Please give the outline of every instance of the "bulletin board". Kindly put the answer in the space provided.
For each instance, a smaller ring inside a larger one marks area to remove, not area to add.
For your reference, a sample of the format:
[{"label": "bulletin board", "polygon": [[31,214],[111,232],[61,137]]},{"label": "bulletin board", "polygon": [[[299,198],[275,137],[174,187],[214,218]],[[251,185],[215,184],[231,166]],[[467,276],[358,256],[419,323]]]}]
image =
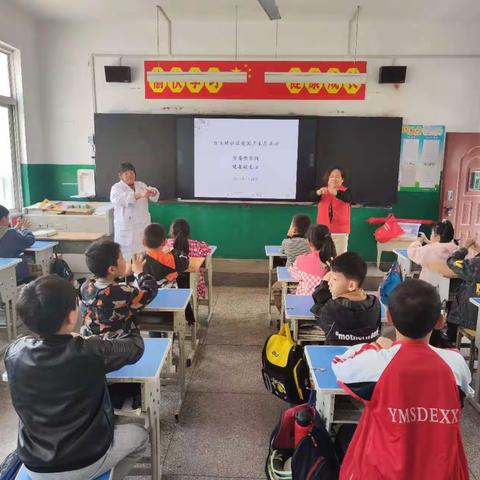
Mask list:
[{"label": "bulletin board", "polygon": [[440,178],[443,167],[445,140],[445,126],[437,125],[430,126],[422,125],[403,125],[402,130],[401,150],[399,176],[399,189],[403,191],[439,191],[440,185]]}]

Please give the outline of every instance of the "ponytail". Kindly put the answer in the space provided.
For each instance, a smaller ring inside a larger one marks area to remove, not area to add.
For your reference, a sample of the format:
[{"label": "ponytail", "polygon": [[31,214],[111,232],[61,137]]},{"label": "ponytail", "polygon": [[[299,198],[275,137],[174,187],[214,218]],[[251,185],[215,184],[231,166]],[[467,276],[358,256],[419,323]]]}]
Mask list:
[{"label": "ponytail", "polygon": [[327,226],[323,225],[312,225],[307,232],[307,239],[314,247],[319,253],[319,257],[321,261],[325,264],[330,261],[337,256],[336,251],[335,245],[333,241],[329,230]]},{"label": "ponytail", "polygon": [[432,230],[436,235],[440,237],[440,243],[448,243],[454,240],[454,229],[452,223],[448,220],[444,220],[441,222],[437,222],[432,226]]},{"label": "ponytail", "polygon": [[178,250],[183,252],[187,255],[189,255],[189,240],[190,228],[188,222],[184,219],[176,219],[172,224],[170,230],[170,235],[174,240],[173,247]]}]

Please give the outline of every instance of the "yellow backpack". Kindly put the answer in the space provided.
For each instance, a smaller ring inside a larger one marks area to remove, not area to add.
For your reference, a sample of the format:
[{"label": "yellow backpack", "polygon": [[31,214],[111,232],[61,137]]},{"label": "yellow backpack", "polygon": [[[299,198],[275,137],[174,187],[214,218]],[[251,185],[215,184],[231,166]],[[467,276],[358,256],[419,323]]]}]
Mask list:
[{"label": "yellow backpack", "polygon": [[300,345],[296,345],[292,338],[288,324],[283,324],[279,332],[268,337],[262,352],[262,373],[265,385],[268,390],[276,396],[290,403],[299,404],[305,402],[308,397],[308,388],[309,382],[308,369],[303,358],[303,349]]}]

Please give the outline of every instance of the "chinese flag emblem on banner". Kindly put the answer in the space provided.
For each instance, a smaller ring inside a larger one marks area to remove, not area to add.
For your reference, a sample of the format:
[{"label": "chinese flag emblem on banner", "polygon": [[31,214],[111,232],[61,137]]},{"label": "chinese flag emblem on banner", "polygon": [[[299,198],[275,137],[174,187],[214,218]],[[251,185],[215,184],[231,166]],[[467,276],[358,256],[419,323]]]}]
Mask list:
[{"label": "chinese flag emblem on banner", "polygon": [[[365,83],[305,83],[279,82],[271,79],[279,74],[312,73],[323,73],[342,74],[355,73],[366,74],[367,62],[339,61],[321,61],[317,62],[293,61],[144,61],[145,98],[150,99],[264,99],[287,100],[365,100]],[[198,73],[202,72],[219,73],[239,73],[242,80],[237,83],[230,83],[218,81],[168,81],[160,81],[149,79],[149,72],[166,73],[170,72],[175,73],[185,72]]]}]

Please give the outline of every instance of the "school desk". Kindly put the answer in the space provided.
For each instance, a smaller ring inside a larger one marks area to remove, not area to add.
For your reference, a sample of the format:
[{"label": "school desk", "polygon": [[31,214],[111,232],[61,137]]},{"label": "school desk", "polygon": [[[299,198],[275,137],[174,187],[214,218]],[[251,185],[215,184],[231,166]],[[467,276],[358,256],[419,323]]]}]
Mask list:
[{"label": "school desk", "polygon": [[[307,296],[288,294],[284,296],[285,319],[289,321],[292,332],[292,336],[295,342],[299,342],[299,321],[309,321],[311,322],[315,320],[314,314],[310,311],[314,303],[312,296],[308,295]],[[319,334],[318,341],[324,341],[325,339],[324,334]]]},{"label": "school desk", "polygon": [[[480,350],[480,297],[471,297],[470,301],[473,305],[477,307],[477,320],[475,338],[475,343],[479,352]],[[480,368],[477,367],[477,369],[475,373],[476,379],[473,383],[475,390],[474,397],[472,403],[476,410],[480,412]]]},{"label": "school desk", "polygon": [[285,297],[287,294],[289,285],[296,284],[299,282],[292,277],[288,267],[277,267],[276,271],[277,273],[277,279],[282,285],[282,306],[281,317],[282,323],[285,319],[285,307],[284,309],[285,301]]},{"label": "school desk", "polygon": [[54,247],[58,245],[58,241],[41,241],[37,240],[32,246],[26,249],[27,252],[31,252],[34,254],[34,258],[35,264],[40,266],[42,271],[42,275],[48,274],[49,272],[50,261],[53,255],[53,251]]},{"label": "school desk", "polygon": [[[285,317],[291,324],[293,340],[298,341],[298,322],[302,320],[314,321],[315,317],[311,310],[314,304],[313,298],[309,295],[305,296],[299,295],[287,294],[285,297]],[[386,322],[386,308],[380,301],[381,313],[381,327],[382,329]],[[317,338],[320,342],[325,340],[324,336]]]},{"label": "school desk", "polygon": [[381,243],[382,242],[377,242],[377,268],[380,268],[381,258],[383,252],[392,252],[398,249],[405,249],[418,238],[415,237],[399,237],[390,241]]},{"label": "school desk", "polygon": [[214,245],[209,245],[210,253],[205,258],[203,262],[205,272],[207,287],[207,299],[202,299],[197,296],[197,287],[199,279],[199,271],[190,272],[190,287],[193,293],[193,309],[195,314],[195,318],[198,319],[198,309],[199,305],[208,305],[208,313],[206,321],[207,325],[209,324],[213,311],[213,263],[212,258],[218,247]]},{"label": "school desk", "polygon": [[346,351],[348,347],[342,346],[326,346],[310,345],[305,347],[305,356],[314,388],[316,392],[316,409],[324,420],[327,431],[330,431],[332,424],[337,423],[341,424],[348,423],[358,423],[362,411],[345,395],[347,395],[340,387],[337,382],[336,377],[332,369],[332,361],[335,356],[342,354]]},{"label": "school desk", "polygon": [[[104,232],[74,231],[58,231],[55,235],[48,237],[37,236],[37,240],[53,241],[57,241],[58,245],[55,250],[62,255],[62,258],[67,262],[74,273],[81,274],[89,274],[89,271],[86,265],[85,258],[85,252],[91,243],[101,238],[106,235]],[[80,220],[84,219],[84,216],[81,216]]]},{"label": "school desk", "polygon": [[[114,372],[107,374],[107,379],[108,383],[141,383],[142,411],[145,415],[148,422],[146,427],[150,430],[151,450],[152,480],[157,480],[161,478],[160,437],[160,384],[161,372],[166,361],[170,354],[172,347],[171,340],[166,338],[150,339],[144,339],[145,347],[144,353],[140,359],[134,364],[125,366]],[[121,412],[115,412],[121,414]]]},{"label": "school desk", "polygon": [[[175,417],[178,418],[185,395],[185,372],[186,362],[185,339],[186,327],[185,310],[190,300],[192,293],[191,289],[184,289],[166,288],[159,290],[156,296],[151,303],[147,305],[143,311],[146,314],[165,313],[173,313],[173,333],[177,336],[179,349],[178,372],[177,376],[179,387],[180,399],[179,404],[175,412]],[[143,324],[140,316],[140,327],[142,330],[155,331],[166,331],[165,325],[160,321],[157,323],[151,322]]]},{"label": "school desk", "polygon": [[427,268],[423,267],[422,271],[424,276],[425,280],[436,288],[439,294],[441,302],[445,302],[449,300],[450,282],[450,278],[446,277]]},{"label": "school desk", "polygon": [[16,303],[17,290],[16,271],[16,267],[22,260],[18,258],[0,258],[0,294],[1,300],[5,305],[5,318],[8,342],[17,337],[17,321],[15,305]]},{"label": "school desk", "polygon": [[271,322],[272,292],[272,274],[274,270],[274,261],[275,257],[280,258],[286,258],[286,255],[281,252],[281,246],[277,245],[265,245],[265,252],[268,259],[268,313],[269,319]]},{"label": "school desk", "polygon": [[397,248],[392,251],[396,254],[398,263],[401,271],[403,280],[412,276],[412,265],[413,263],[408,256],[407,249]]}]

